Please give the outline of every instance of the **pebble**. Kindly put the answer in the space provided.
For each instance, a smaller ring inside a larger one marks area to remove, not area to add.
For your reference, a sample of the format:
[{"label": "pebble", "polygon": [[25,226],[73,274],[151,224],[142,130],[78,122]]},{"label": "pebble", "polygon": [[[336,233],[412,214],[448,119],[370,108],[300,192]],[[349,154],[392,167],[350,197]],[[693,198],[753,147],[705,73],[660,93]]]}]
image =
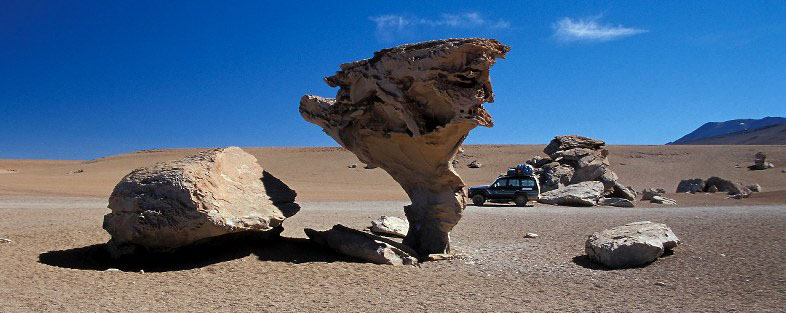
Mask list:
[{"label": "pebble", "polygon": [[660,286],[666,286],[666,283],[662,282],[657,282],[653,285]]},{"label": "pebble", "polygon": [[539,236],[538,234],[534,233],[528,233],[526,234],[525,234],[524,238],[538,238]]},{"label": "pebble", "polygon": [[116,268],[109,268],[104,271],[106,272],[120,272],[120,270]]},{"label": "pebble", "polygon": [[0,238],[0,243],[11,243],[12,241],[12,240],[5,238]]}]

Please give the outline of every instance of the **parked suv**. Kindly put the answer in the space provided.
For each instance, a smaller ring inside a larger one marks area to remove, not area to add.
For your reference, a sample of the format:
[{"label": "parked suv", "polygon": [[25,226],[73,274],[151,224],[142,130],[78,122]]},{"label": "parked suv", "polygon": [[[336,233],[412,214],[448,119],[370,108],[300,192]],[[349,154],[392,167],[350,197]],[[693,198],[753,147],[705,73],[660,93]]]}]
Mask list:
[{"label": "parked suv", "polygon": [[518,206],[525,206],[528,201],[539,199],[539,184],[534,176],[515,175],[505,175],[498,177],[496,181],[490,185],[469,187],[468,195],[476,206],[481,206],[487,201],[495,203],[507,203],[512,201]]}]

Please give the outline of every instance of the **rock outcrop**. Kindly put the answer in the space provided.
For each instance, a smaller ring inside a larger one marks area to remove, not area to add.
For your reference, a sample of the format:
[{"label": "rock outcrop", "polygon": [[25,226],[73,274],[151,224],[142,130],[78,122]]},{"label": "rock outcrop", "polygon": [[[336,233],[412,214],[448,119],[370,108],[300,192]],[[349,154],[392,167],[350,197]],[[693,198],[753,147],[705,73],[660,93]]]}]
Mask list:
[{"label": "rock outcrop", "polygon": [[751,166],[750,169],[755,170],[763,170],[775,167],[772,163],[766,161],[766,156],[767,155],[762,152],[758,152],[754,157],[754,165]]},{"label": "rock outcrop", "polygon": [[558,205],[575,206],[592,206],[597,205],[599,200],[601,199],[604,188],[603,183],[595,181],[588,181],[575,184],[543,193],[538,200],[541,203]]},{"label": "rock outcrop", "polygon": [[494,100],[488,72],[497,58],[503,58],[510,48],[495,40],[471,38],[442,40],[405,45],[377,51],[372,58],[342,65],[340,71],[324,80],[330,87],[339,87],[335,100],[308,95],[301,98],[300,111],[304,119],[319,126],[336,141],[357,156],[361,162],[379,167],[389,173],[405,190],[413,203],[404,209],[411,227],[404,242],[423,256],[450,252],[449,233],[458,222],[466,205],[464,183],[454,170],[451,162],[470,130],[479,125],[491,127],[494,123],[482,104]]},{"label": "rock outcrop", "polygon": [[680,181],[676,190],[677,193],[690,193],[703,192],[705,189],[705,180],[698,178],[692,179],[686,179]]},{"label": "rock outcrop", "polygon": [[623,226],[616,227],[592,234],[585,243],[585,252],[591,260],[610,268],[624,268],[644,265],[652,262],[663,255],[664,251],[673,249],[681,242],[669,227],[663,224],[644,221],[627,224]]},{"label": "rock outcrop", "polygon": [[377,220],[371,221],[371,227],[369,228],[371,232],[379,235],[388,236],[400,237],[405,238],[409,228],[409,224],[407,220],[401,218],[389,216],[382,216]]},{"label": "rock outcrop", "polygon": [[746,197],[752,192],[741,183],[717,177],[714,176],[707,179],[705,186],[705,191],[714,186],[718,191],[722,192],[726,192],[730,195],[734,195],[739,194],[743,197]]},{"label": "rock outcrop", "polygon": [[299,206],[294,203],[296,193],[279,180],[263,170],[257,163],[256,158],[236,146],[207,151],[175,161],[159,163],[149,167],[138,168],[127,175],[117,184],[109,199],[109,208],[111,212],[104,217],[103,227],[112,237],[107,246],[110,253],[115,257],[132,252],[137,247],[143,247],[155,252],[165,252],[203,240],[226,234],[247,231],[267,232],[276,235],[282,231],[282,222],[299,211]]},{"label": "rock outcrop", "polygon": [[318,231],[311,229],[305,229],[306,235],[314,242],[320,245],[331,249],[341,254],[376,264],[401,265],[418,265],[417,253],[409,247],[386,238],[376,235],[349,228],[339,224],[326,231]]}]

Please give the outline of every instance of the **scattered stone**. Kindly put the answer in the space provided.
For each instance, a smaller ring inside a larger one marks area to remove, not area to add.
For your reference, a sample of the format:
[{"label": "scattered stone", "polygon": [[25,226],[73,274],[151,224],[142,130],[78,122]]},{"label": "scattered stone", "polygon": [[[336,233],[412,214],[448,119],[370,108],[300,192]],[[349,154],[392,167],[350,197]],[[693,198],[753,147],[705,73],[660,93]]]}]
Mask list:
[{"label": "scattered stone", "polygon": [[592,206],[596,205],[602,196],[604,188],[602,182],[593,181],[589,181],[563,187],[558,189],[542,193],[537,202],[548,204],[574,206]]},{"label": "scattered stone", "polygon": [[532,239],[540,237],[539,236],[539,235],[535,233],[526,233],[524,237],[524,238],[528,238]]},{"label": "scattered stone", "polygon": [[707,192],[711,193],[715,193],[719,191],[717,187],[718,186],[713,185],[708,188],[707,187]]},{"label": "scattered stone", "polygon": [[660,286],[667,286],[667,284],[663,282],[657,282],[653,285]]},{"label": "scattered stone", "polygon": [[377,220],[370,221],[372,225],[370,228],[371,232],[380,235],[392,236],[405,238],[409,228],[409,224],[407,220],[401,218],[389,216],[382,216]]},{"label": "scattered stone", "polygon": [[679,193],[690,193],[703,192],[705,189],[705,180],[698,178],[690,179],[681,180],[678,185],[676,192]]},{"label": "scattered stone", "polygon": [[657,196],[653,196],[651,200],[650,201],[651,203],[669,205],[677,205],[676,200],[668,198],[659,195]]},{"label": "scattered stone", "polygon": [[496,58],[504,58],[510,48],[493,39],[466,38],[430,41],[399,46],[378,51],[370,58],[340,65],[341,70],[323,80],[331,87],[340,87],[334,99],[308,95],[302,96],[300,103],[300,113],[304,119],[321,127],[330,136],[344,147],[355,154],[361,162],[373,164],[388,172],[407,192],[412,203],[404,208],[410,227],[404,242],[424,256],[449,252],[449,233],[459,221],[466,206],[463,182],[450,165],[467,135],[475,126],[490,126],[494,123],[482,103],[493,102],[493,92],[489,77],[490,69]]},{"label": "scattered stone", "polygon": [[610,198],[603,198],[597,203],[600,205],[606,206],[623,207],[634,207],[634,203],[628,199],[612,197]]},{"label": "scattered stone", "polygon": [[681,242],[670,228],[663,224],[644,221],[616,227],[592,234],[585,243],[585,251],[591,260],[611,268],[622,268],[640,266],[653,262],[667,250],[672,250]]},{"label": "scattered stone", "polygon": [[400,265],[418,265],[416,252],[407,246],[383,237],[353,229],[337,224],[332,229],[325,231],[317,231],[312,229],[306,228],[305,233],[311,240],[319,245],[329,248],[341,254],[377,264]]},{"label": "scattered stone", "polygon": [[733,166],[735,167],[733,168],[740,168],[742,167],[738,164],[737,164]]},{"label": "scattered stone", "polygon": [[0,238],[0,244],[11,243],[12,243],[12,240],[10,239],[4,238]]},{"label": "scattered stone", "polygon": [[474,160],[466,166],[469,168],[479,168],[483,165],[476,160]]},{"label": "scattered stone", "polygon": [[351,169],[357,168],[357,164],[352,164],[346,167],[351,168],[353,168]]},{"label": "scattered stone", "polygon": [[67,174],[77,174],[82,173],[85,171],[82,169],[79,169],[72,171]]},{"label": "scattered stone", "polygon": [[103,271],[106,272],[120,272],[122,271],[116,268],[109,268]]},{"label": "scattered stone", "polygon": [[364,169],[375,169],[378,167],[372,164],[366,164],[364,167]]},{"label": "scattered stone", "polygon": [[106,246],[113,258],[134,252],[138,246],[153,252],[166,252],[204,240],[226,234],[247,231],[263,232],[276,237],[283,229],[281,225],[284,220],[298,212],[300,207],[294,202],[296,193],[279,180],[263,170],[255,157],[236,147],[209,150],[175,161],[159,163],[152,166],[135,169],[117,184],[109,199],[110,213],[104,216],[103,228],[113,237]]},{"label": "scattered stone", "polygon": [[665,194],[667,192],[663,189],[659,188],[655,189],[656,188],[648,188],[643,190],[641,200],[651,200],[654,198],[653,197]]},{"label": "scattered stone", "polygon": [[634,199],[638,196],[637,195],[636,191],[631,187],[624,186],[618,183],[616,183],[614,187],[614,191],[609,195],[612,197],[621,198],[629,200],[636,200]]},{"label": "scattered stone", "polygon": [[762,192],[762,187],[758,184],[753,184],[746,187],[748,189],[752,192]]}]

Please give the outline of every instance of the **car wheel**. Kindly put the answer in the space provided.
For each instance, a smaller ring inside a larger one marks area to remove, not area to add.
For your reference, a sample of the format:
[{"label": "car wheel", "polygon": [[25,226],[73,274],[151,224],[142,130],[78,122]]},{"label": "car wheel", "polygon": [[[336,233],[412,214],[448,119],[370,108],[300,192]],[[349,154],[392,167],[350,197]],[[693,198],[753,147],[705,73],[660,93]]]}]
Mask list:
[{"label": "car wheel", "polygon": [[482,206],[485,202],[486,200],[484,196],[479,194],[472,197],[473,204],[477,206]]},{"label": "car wheel", "polygon": [[528,201],[527,196],[525,195],[516,195],[514,199],[514,201],[516,205],[521,207],[526,205]]}]

